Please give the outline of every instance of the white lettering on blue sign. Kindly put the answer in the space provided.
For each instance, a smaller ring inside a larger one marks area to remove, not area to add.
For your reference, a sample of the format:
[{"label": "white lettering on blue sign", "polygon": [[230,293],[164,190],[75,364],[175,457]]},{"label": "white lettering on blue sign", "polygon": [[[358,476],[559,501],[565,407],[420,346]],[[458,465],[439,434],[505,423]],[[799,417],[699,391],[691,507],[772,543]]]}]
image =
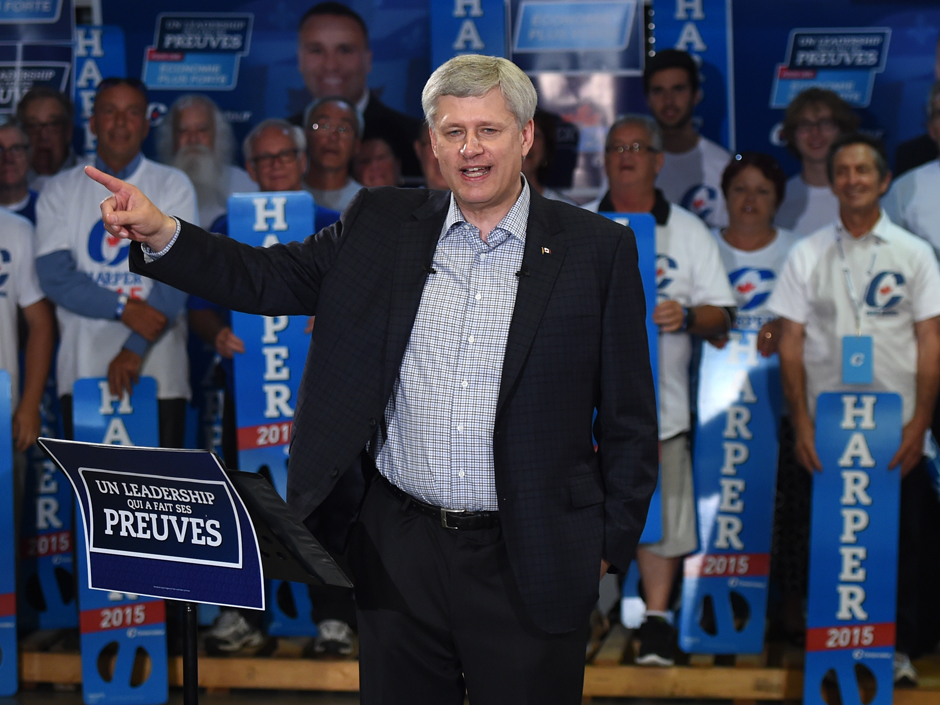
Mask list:
[{"label": "white lettering on blue sign", "polygon": [[453,18],[467,18],[461,24],[457,37],[452,46],[455,51],[480,51],[486,48],[473,19],[483,17],[482,0],[454,0]]},{"label": "white lettering on blue sign", "polygon": [[[285,231],[289,228],[285,217],[287,198],[283,196],[267,197],[262,196],[252,199],[255,209],[255,222],[252,229],[256,232],[265,232],[270,229],[276,231]],[[269,219],[274,221],[269,228],[268,223]]]},{"label": "white lettering on blue sign", "polygon": [[290,380],[290,368],[284,364],[290,354],[287,346],[276,346],[279,339],[277,334],[287,328],[290,319],[286,316],[276,317],[264,317],[264,331],[262,339],[262,344],[269,347],[262,347],[262,353],[265,359],[265,366],[263,390],[265,397],[265,407],[264,414],[265,418],[293,417],[294,411],[289,404],[291,393],[289,386],[281,381]]}]

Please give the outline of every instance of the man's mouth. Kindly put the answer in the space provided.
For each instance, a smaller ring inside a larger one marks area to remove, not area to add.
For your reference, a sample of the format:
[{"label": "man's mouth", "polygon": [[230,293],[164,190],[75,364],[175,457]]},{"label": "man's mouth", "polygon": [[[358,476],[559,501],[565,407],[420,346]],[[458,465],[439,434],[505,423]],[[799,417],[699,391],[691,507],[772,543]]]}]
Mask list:
[{"label": "man's mouth", "polygon": [[471,179],[484,178],[490,171],[492,167],[486,166],[476,166],[472,167],[466,167],[461,169],[461,173],[467,178]]}]

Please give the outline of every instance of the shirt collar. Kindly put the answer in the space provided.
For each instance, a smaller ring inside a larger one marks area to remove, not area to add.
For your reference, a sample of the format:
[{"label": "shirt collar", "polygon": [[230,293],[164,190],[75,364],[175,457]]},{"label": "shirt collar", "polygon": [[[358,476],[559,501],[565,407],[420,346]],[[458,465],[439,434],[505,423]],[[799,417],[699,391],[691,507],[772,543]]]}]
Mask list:
[{"label": "shirt collar", "polygon": [[[655,195],[654,204],[650,212],[653,215],[657,225],[664,226],[668,220],[671,206],[660,189],[655,189]],[[617,212],[612,202],[609,189],[599,203],[598,212]]]},{"label": "shirt collar", "polygon": [[132,161],[120,171],[115,173],[97,156],[95,158],[95,166],[100,170],[110,175],[120,179],[125,180],[134,173],[141,163],[143,158],[143,154],[139,152]]},{"label": "shirt collar", "polygon": [[[530,188],[525,177],[520,174],[523,185],[521,193],[507,215],[499,222],[494,230],[502,229],[507,231],[525,244],[527,226],[530,207],[531,195]],[[470,224],[464,217],[457,203],[453,192],[451,192],[448,213],[443,226],[442,237],[448,234],[451,230],[453,225],[463,223]]]},{"label": "shirt collar", "polygon": [[851,235],[842,223],[841,217],[837,218],[835,226],[837,236],[842,237],[846,241],[852,241],[859,242],[872,238],[879,243],[887,243],[892,239],[890,227],[892,223],[883,209],[881,209],[879,217],[872,229],[860,238],[856,238]]}]

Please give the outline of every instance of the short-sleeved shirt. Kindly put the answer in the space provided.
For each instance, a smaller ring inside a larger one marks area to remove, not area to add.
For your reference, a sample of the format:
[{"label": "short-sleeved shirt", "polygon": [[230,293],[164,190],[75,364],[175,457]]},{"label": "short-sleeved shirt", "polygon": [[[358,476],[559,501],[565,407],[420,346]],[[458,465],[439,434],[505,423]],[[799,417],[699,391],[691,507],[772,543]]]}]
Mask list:
[{"label": "short-sleeved shirt", "polygon": [[906,173],[894,181],[888,193],[882,200],[882,206],[893,222],[929,242],[937,253],[940,253],[940,161],[934,160]]},{"label": "short-sleeved shirt", "polygon": [[[870,233],[856,239],[838,221],[797,243],[793,248],[769,303],[771,312],[805,326],[803,361],[806,374],[808,407],[811,415],[815,415],[815,400],[820,393],[827,391],[893,391],[902,395],[904,423],[913,417],[916,399],[917,348],[914,324],[940,315],[940,269],[929,244],[896,225],[883,213]],[[857,334],[856,315],[844,269],[844,262],[848,267],[859,306],[861,334],[873,337],[873,383],[869,385],[845,385],[842,381],[842,338]]]},{"label": "short-sleeved shirt", "polygon": [[10,373],[14,409],[18,402],[19,378],[17,309],[31,306],[44,297],[35,271],[34,236],[33,225],[26,219],[0,208],[0,368]]},{"label": "short-sleeved shirt", "polygon": [[786,182],[786,194],[775,218],[775,222],[778,227],[790,230],[800,235],[808,235],[830,224],[839,216],[839,201],[829,186],[809,186],[798,173]]},{"label": "short-sleeved shirt", "polygon": [[697,145],[692,149],[683,153],[664,152],[664,163],[656,181],[657,188],[661,189],[668,201],[676,204],[698,216],[707,223],[709,227],[722,227],[728,224],[727,209],[721,187],[722,175],[731,158],[730,153],[719,145],[701,136]]}]

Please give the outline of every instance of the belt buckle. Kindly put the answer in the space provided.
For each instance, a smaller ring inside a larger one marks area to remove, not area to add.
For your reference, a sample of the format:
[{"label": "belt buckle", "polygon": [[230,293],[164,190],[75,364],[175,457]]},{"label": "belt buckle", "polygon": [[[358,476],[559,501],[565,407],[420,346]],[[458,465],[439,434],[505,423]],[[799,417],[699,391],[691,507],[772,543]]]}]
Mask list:
[{"label": "belt buckle", "polygon": [[441,524],[443,528],[451,530],[456,530],[459,528],[456,526],[452,526],[448,524],[447,518],[449,514],[462,514],[466,512],[466,510],[450,510],[442,507],[440,510],[441,516]]}]

